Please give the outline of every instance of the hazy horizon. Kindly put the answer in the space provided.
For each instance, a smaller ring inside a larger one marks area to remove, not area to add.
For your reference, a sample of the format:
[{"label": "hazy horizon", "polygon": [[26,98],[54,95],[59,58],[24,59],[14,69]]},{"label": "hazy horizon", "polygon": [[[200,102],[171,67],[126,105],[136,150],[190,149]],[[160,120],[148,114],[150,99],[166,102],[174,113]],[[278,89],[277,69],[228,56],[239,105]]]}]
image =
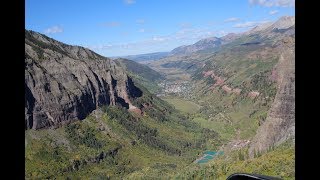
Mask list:
[{"label": "hazy horizon", "polygon": [[193,1],[171,1],[167,0],[159,1],[133,0],[116,0],[91,2],[61,1],[61,3],[46,1],[37,2],[33,0],[26,0],[26,29],[36,31],[68,44],[86,47],[102,55],[110,57],[153,53],[158,52],[167,52],[179,46],[184,45],[192,44],[201,39],[209,37],[220,37],[230,33],[236,33],[243,32],[255,26],[265,22],[274,21],[283,16],[294,16],[295,11],[294,6],[294,1],[275,0],[269,1],[245,0],[229,1],[216,1],[204,0],[195,2]]}]

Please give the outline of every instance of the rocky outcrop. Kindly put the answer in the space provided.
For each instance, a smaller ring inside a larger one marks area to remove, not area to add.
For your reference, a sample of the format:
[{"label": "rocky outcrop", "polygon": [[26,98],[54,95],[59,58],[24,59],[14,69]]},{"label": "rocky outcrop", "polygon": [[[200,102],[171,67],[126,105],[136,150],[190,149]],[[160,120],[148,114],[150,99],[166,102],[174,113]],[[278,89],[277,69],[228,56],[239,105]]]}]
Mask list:
[{"label": "rocky outcrop", "polygon": [[249,97],[253,99],[260,95],[261,94],[257,91],[252,91],[248,93],[248,97]]},{"label": "rocky outcrop", "polygon": [[236,88],[231,91],[237,95],[241,95],[240,94],[242,90],[238,88]]},{"label": "rocky outcrop", "polygon": [[276,65],[275,69],[277,85],[277,93],[271,108],[265,121],[259,128],[255,137],[250,145],[249,151],[250,157],[254,157],[254,152],[265,152],[269,147],[276,146],[288,140],[293,140],[294,143],[295,135],[295,62],[294,37],[287,37],[278,44],[278,48],[281,53],[278,64]]},{"label": "rocky outcrop", "polygon": [[220,77],[214,74],[212,74],[211,77],[214,78],[215,82],[216,81],[214,85],[213,86],[213,87],[220,86],[223,84],[224,84],[225,80],[225,78]]},{"label": "rocky outcrop", "polygon": [[223,84],[222,89],[227,93],[231,93],[232,92],[232,88],[228,87],[230,86],[224,85]]},{"label": "rocky outcrop", "polygon": [[127,108],[132,105],[131,100],[142,95],[142,91],[134,85],[134,83],[124,70],[110,59],[103,57],[85,48],[76,46],[70,46],[54,40],[42,34],[31,31],[26,31],[25,48],[25,123],[26,129],[38,129],[60,125],[71,121],[84,119],[87,115],[98,107],[106,105],[114,105],[118,104]]}]

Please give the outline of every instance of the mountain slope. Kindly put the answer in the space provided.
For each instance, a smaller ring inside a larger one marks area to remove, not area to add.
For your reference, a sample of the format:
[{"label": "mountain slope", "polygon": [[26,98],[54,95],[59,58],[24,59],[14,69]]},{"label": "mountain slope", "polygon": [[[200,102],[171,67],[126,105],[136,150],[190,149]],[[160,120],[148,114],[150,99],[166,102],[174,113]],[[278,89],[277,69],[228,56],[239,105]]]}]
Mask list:
[{"label": "mountain slope", "polygon": [[209,38],[203,39],[191,45],[181,46],[174,49],[170,52],[170,55],[172,55],[185,54],[183,55],[189,54],[203,50],[210,48],[211,49],[215,47],[220,46],[222,43],[222,39],[215,37],[211,37],[213,38]]},{"label": "mountain slope", "polygon": [[[275,22],[266,24],[240,34],[232,34],[216,39],[199,41],[197,50],[191,53],[168,56],[148,64],[154,69],[163,71],[166,75],[165,81],[171,81],[179,78],[189,82],[185,90],[190,92],[181,95],[186,99],[196,103],[199,111],[183,114],[166,102],[150,93],[144,86],[143,82],[157,81],[158,74],[143,65],[124,59],[110,60],[82,47],[66,45],[35,32],[26,31],[26,106],[26,179],[60,179],[64,178],[127,179],[194,178],[213,178],[224,179],[235,171],[251,173],[259,173],[286,178],[294,178],[294,139],[295,119],[294,110],[295,82],[294,73],[295,32],[294,17],[284,17]],[[223,155],[204,166],[193,163],[204,150],[223,151]],[[179,81],[175,81],[174,85],[179,87]],[[44,127],[59,127],[53,130]],[[72,123],[66,122],[83,119]],[[200,49],[208,44],[208,48]]]},{"label": "mountain slope", "polygon": [[[187,178],[206,179],[225,179],[230,175],[236,172],[263,174],[288,179],[294,179],[295,169],[294,143],[295,137],[295,64],[295,30],[294,17],[282,17],[278,21],[262,25],[244,33],[238,34],[237,38],[226,44],[222,45],[211,52],[198,52],[191,55],[201,57],[196,61],[191,61],[199,64],[191,74],[193,96],[187,97],[201,106],[199,114],[194,114],[194,121],[200,123],[202,127],[206,127],[217,132],[221,136],[223,143],[219,150],[224,151],[224,155],[216,158],[205,166],[190,165],[181,172],[177,172],[176,178],[181,179]],[[172,61],[158,62],[158,65],[182,61],[187,63],[188,59],[173,59]],[[177,71],[182,68],[177,66]]]},{"label": "mountain slope", "polygon": [[25,55],[25,85],[26,103],[25,118],[26,128],[31,128],[36,129],[58,125],[67,122],[79,119],[83,119],[93,110],[104,105],[113,105],[120,104],[127,108],[132,106],[131,99],[142,96],[142,91],[137,88],[130,77],[128,77],[124,70],[111,60],[103,57],[87,49],[76,46],[71,46],[61,43],[36,32],[30,31],[25,31],[25,46],[26,50]]},{"label": "mountain slope", "polygon": [[[195,121],[218,132],[231,146],[243,142],[247,146],[252,143],[250,150],[251,156],[254,149],[261,151],[268,149],[270,146],[277,145],[289,139],[294,137],[294,88],[294,47],[295,27],[294,21],[295,17],[289,17],[285,16],[274,22],[261,25],[243,33],[237,34],[230,34],[222,38],[231,39],[228,43],[221,44],[212,50],[206,51],[200,51],[186,55],[174,55],[147,64],[152,68],[166,73],[167,77],[172,74],[184,73],[191,77],[189,80],[192,86],[190,96],[184,98],[194,101],[201,106],[199,115],[195,117]],[[288,69],[284,69],[287,65]]]},{"label": "mountain slope", "polygon": [[110,60],[82,47],[66,45],[36,32],[26,31],[26,49],[25,70],[26,100],[25,161],[25,175],[26,179],[123,179],[135,177],[154,179],[161,176],[170,177],[176,172],[194,161],[201,152],[207,149],[217,149],[220,144],[220,136],[214,131],[204,128],[193,122],[185,115],[176,110],[170,105],[152,94],[140,84],[131,79],[123,67],[118,65],[119,61]]},{"label": "mountain slope", "polygon": [[230,33],[220,38],[216,37],[211,37],[203,39],[202,39],[191,45],[188,45],[180,46],[172,50],[169,55],[186,55],[199,52],[208,52],[213,51],[217,48],[232,41],[238,37],[240,35],[238,35],[234,33]]},{"label": "mountain slope", "polygon": [[273,74],[277,82],[277,93],[275,97],[274,101],[266,119],[262,126],[258,129],[257,133],[252,142],[250,146],[249,152],[252,158],[254,153],[255,152],[265,152],[269,147],[276,146],[290,139],[294,142],[295,136],[295,115],[294,117],[295,109],[295,74],[294,72],[295,68],[294,59],[295,61],[294,52],[294,38],[285,38],[281,43],[280,48],[282,52],[278,63],[275,67]]},{"label": "mountain slope", "polygon": [[113,60],[120,65],[121,65],[128,71],[135,74],[140,76],[150,81],[156,81],[163,80],[163,77],[159,72],[155,71],[147,66],[139,63],[137,63],[133,61],[121,58]]},{"label": "mountain slope", "polygon": [[[253,155],[254,148],[257,151],[265,151],[274,145],[278,145],[287,140],[294,137],[294,81],[294,38],[295,34],[294,29],[294,17],[283,17],[277,21],[262,28],[257,31],[251,31],[247,34],[243,34],[233,41],[220,47],[214,54],[206,60],[206,64],[195,72],[193,79],[195,81],[198,100],[201,100],[204,107],[210,106],[210,108],[203,108],[202,112],[213,116],[220,112],[213,109],[219,109],[234,123],[233,128],[235,128],[232,133],[235,137],[239,133],[240,137],[246,137],[251,143],[250,154]],[[227,124],[219,122],[218,124]],[[215,118],[219,121],[218,117]]]},{"label": "mountain slope", "polygon": [[124,67],[124,68],[130,75],[134,80],[136,82],[147,88],[149,92],[156,94],[160,89],[159,85],[157,84],[159,83],[164,80],[164,79],[163,75],[147,66],[143,64],[138,63],[134,61],[121,58],[114,59],[114,61],[120,66]]},{"label": "mountain slope", "polygon": [[175,177],[177,179],[186,179],[190,177],[194,179],[211,179],[224,180],[228,177],[236,172],[239,173],[248,173],[264,175],[284,179],[295,179],[295,151],[294,146],[290,145],[290,143],[284,143],[279,146],[264,153],[256,155],[254,159],[249,159],[246,153],[247,149],[232,152],[232,154],[227,157],[217,157],[214,161],[210,162],[207,166],[190,166],[185,169],[181,172],[178,172]]},{"label": "mountain slope", "polygon": [[[236,34],[234,33],[230,33],[226,35],[219,38],[213,37],[202,39],[195,43],[191,45],[184,45],[176,48],[172,50],[168,56],[163,58],[156,61],[149,62],[148,65],[156,70],[161,68],[164,64],[171,64],[175,63],[177,68],[184,68],[185,64],[197,66],[202,66],[204,61],[211,55],[217,52],[220,52],[235,46],[249,46],[254,47],[254,45],[262,45],[267,44],[271,45],[274,41],[280,40],[284,37],[293,35],[295,32],[295,16],[285,16],[274,22],[265,23],[255,27],[248,31],[241,33]],[[183,64],[179,63],[180,61],[184,62]]]}]

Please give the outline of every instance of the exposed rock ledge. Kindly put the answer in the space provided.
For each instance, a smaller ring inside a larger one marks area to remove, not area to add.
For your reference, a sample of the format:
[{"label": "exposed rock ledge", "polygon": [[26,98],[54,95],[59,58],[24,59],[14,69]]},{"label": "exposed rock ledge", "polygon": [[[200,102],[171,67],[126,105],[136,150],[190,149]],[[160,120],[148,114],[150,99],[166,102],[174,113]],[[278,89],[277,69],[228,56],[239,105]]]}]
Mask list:
[{"label": "exposed rock ledge", "polygon": [[116,65],[116,63],[89,50],[78,46],[71,46],[61,43],[36,32],[26,31],[25,48],[25,125],[26,129],[37,129],[57,126],[77,120],[82,120],[95,109],[104,105],[114,105],[118,104],[127,108],[132,107],[131,100],[142,95],[142,91],[134,85],[132,80],[121,67]]}]

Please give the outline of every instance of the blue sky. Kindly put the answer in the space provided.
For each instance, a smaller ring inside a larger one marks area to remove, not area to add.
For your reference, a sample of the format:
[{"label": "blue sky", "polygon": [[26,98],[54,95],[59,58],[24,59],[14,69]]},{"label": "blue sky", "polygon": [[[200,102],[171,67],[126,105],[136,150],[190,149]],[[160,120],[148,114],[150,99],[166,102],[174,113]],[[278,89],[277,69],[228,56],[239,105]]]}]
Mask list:
[{"label": "blue sky", "polygon": [[269,21],[275,21],[280,17],[286,15],[293,16],[295,13],[294,4],[294,0],[90,0],[26,0],[26,29],[37,31],[62,42],[73,45],[78,45],[86,47],[104,56],[117,56],[139,54],[154,52],[169,51],[178,46],[183,45],[191,44],[203,38],[216,36],[220,37],[232,32],[236,33],[245,31],[261,23]]}]

